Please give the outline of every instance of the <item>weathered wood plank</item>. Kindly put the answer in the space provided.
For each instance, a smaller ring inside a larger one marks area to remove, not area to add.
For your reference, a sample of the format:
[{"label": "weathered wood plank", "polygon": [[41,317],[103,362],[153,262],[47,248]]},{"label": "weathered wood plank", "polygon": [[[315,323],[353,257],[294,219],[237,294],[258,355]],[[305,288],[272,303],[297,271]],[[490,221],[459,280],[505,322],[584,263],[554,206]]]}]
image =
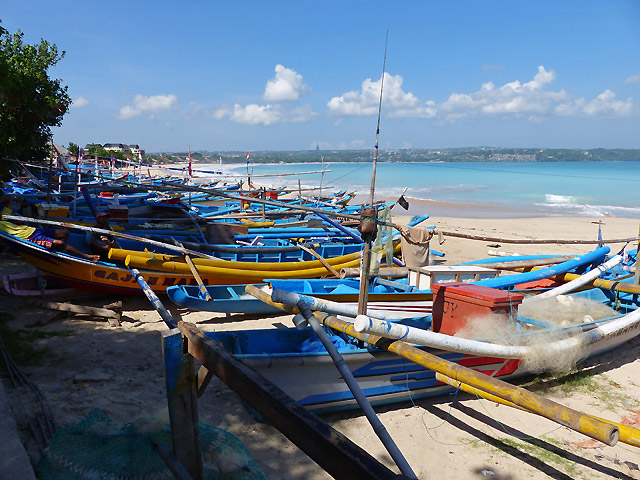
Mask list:
[{"label": "weathered wood plank", "polygon": [[365,451],[318,417],[301,406],[280,389],[257,372],[233,357],[205,335],[195,325],[181,321],[177,326],[188,341],[189,352],[210,371],[214,373],[233,390],[237,393],[270,423],[295,444],[328,473],[337,479],[354,480],[363,479],[400,479],[404,477],[395,473],[372,457]]},{"label": "weathered wood plank", "polygon": [[162,332],[162,342],[169,413],[173,446],[173,450],[177,459],[186,469],[194,480],[202,480],[203,474],[202,451],[198,425],[198,411],[196,389],[195,368],[193,356],[185,352],[183,348],[181,335],[175,330]]},{"label": "weathered wood plank", "polygon": [[66,312],[89,315],[107,318],[120,318],[120,313],[114,311],[107,308],[103,308],[79,305],[75,305],[67,302],[62,303],[60,302],[38,302],[38,306],[49,309]]}]

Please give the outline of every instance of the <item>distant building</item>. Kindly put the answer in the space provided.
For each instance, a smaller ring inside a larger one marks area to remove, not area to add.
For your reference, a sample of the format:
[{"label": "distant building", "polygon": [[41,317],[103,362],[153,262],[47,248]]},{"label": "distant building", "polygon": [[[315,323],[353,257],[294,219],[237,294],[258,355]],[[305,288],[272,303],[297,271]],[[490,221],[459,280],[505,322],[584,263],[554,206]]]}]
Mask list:
[{"label": "distant building", "polygon": [[135,155],[136,155],[139,153],[143,155],[145,154],[145,150],[140,148],[139,145],[129,145],[129,148],[131,152]]},{"label": "distant building", "polygon": [[120,143],[118,144],[112,143],[108,143],[103,145],[103,147],[105,150],[122,152],[126,150],[128,150],[128,146]]},{"label": "distant building", "polygon": [[139,145],[128,145],[120,143],[116,144],[117,143],[109,143],[102,145],[105,150],[121,152],[129,151],[136,156],[138,153],[145,154],[145,150],[140,148]]}]

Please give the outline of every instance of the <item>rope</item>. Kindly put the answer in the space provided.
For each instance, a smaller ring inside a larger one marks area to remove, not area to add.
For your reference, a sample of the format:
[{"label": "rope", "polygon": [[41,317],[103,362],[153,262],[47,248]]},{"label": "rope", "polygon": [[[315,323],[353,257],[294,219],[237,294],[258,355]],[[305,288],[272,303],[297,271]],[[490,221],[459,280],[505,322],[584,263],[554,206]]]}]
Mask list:
[{"label": "rope", "polygon": [[596,244],[619,243],[626,243],[640,240],[640,236],[618,239],[596,240],[578,240],[540,239],[509,239],[493,237],[473,235],[436,229],[434,231],[448,236],[473,240],[477,240],[500,243],[521,244]]}]

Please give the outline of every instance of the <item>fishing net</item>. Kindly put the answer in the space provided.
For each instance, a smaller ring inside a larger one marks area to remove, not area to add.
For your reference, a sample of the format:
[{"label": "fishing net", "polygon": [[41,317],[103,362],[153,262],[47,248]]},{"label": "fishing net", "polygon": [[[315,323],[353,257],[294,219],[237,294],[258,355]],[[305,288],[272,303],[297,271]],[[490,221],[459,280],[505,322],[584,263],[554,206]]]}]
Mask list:
[{"label": "fishing net", "polygon": [[[372,247],[372,251],[382,255],[385,259],[386,264],[389,266],[393,266],[393,232],[392,227],[388,225],[378,224],[378,232]],[[388,224],[392,222],[392,217],[390,209],[387,205],[383,210],[379,218],[379,220]]]},{"label": "fishing net", "polygon": [[[115,423],[100,410],[93,410],[81,423],[58,430],[51,439],[37,466],[38,478],[42,480],[77,479],[120,479],[124,480],[143,479],[173,479],[174,477],[164,462],[156,445],[172,446],[171,435],[168,427],[155,431],[143,431],[138,425],[131,423],[121,426]],[[199,430],[202,445],[204,478],[216,480],[245,480],[264,479],[260,470],[238,438],[222,429],[200,423]]]}]

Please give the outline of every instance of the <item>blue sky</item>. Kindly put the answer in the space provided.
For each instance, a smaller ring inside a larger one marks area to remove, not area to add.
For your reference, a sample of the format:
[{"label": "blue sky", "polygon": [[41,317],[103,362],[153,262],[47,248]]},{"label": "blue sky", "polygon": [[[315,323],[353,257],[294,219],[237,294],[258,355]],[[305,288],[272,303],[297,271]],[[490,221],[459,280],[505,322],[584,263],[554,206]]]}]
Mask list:
[{"label": "blue sky", "polygon": [[381,149],[470,147],[475,146],[565,148],[640,148],[640,0],[578,1],[306,1],[140,1],[0,0],[1,24],[12,33],[20,28],[30,44],[46,38],[67,54],[49,73],[67,85],[74,104],[53,136],[58,143],[136,143],[150,152],[197,150],[285,150],[374,148],[386,30],[388,45],[379,142]]}]

